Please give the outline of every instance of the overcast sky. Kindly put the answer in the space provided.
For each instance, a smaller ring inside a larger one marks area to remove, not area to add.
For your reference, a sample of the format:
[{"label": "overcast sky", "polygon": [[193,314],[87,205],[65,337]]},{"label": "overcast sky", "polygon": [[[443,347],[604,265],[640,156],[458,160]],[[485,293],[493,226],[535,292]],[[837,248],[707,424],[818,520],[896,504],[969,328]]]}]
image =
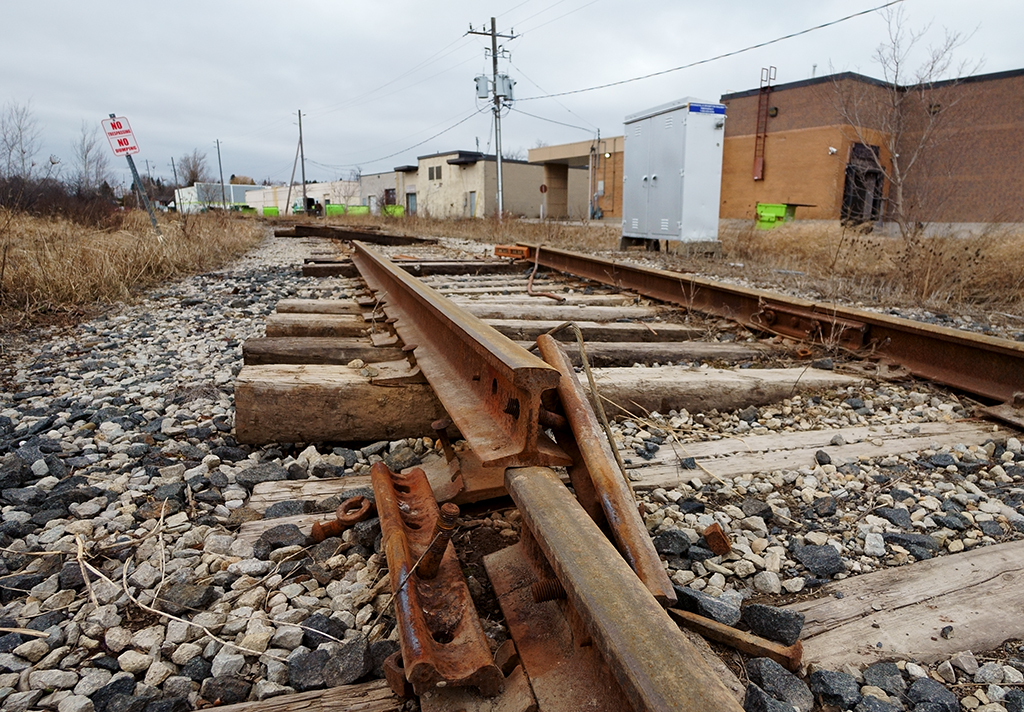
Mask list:
[{"label": "overcast sky", "polygon": [[[778,84],[843,70],[880,75],[872,56],[887,31],[884,19],[877,12],[729,58],[648,79],[562,97],[529,99],[620,81],[731,52],[882,4],[886,0],[539,0],[445,1],[377,0],[178,0],[172,3],[64,0],[36,0],[30,3],[5,3],[0,100],[29,105],[44,134],[40,160],[53,153],[68,163],[83,120],[97,126],[111,112],[128,117],[142,152],[135,157],[140,170],[171,178],[171,161],[197,148],[206,153],[211,169],[218,170],[214,140],[220,138],[224,173],[287,182],[292,169],[298,134],[296,111],[302,109],[307,180],[345,179],[356,166],[366,173],[389,171],[428,153],[458,149],[494,151],[493,116],[475,96],[473,77],[490,73],[489,38],[465,34],[468,29],[489,29],[489,18],[496,15],[499,32],[515,31],[517,38],[500,42],[511,53],[498,64],[516,80],[516,104],[502,122],[504,152],[604,136],[621,135],[623,116],[687,95],[715,101],[724,93],[758,87],[761,66],[776,65]],[[964,58],[983,61],[982,74],[1024,67],[1019,37],[1024,21],[1024,4],[1019,0],[904,0],[902,5],[910,27],[932,26],[921,47],[941,40],[945,28],[971,35],[958,53]],[[116,175],[128,182],[125,160],[110,158]]]}]

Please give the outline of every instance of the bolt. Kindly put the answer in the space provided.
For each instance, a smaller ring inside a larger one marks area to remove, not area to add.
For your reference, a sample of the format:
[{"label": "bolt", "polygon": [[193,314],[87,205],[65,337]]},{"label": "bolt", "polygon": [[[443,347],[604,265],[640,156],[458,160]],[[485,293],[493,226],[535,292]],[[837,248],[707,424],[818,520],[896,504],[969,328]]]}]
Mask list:
[{"label": "bolt", "polygon": [[459,515],[460,511],[457,505],[450,503],[444,503],[440,508],[438,517],[435,524],[432,540],[417,569],[418,576],[422,579],[432,579],[436,576]]}]

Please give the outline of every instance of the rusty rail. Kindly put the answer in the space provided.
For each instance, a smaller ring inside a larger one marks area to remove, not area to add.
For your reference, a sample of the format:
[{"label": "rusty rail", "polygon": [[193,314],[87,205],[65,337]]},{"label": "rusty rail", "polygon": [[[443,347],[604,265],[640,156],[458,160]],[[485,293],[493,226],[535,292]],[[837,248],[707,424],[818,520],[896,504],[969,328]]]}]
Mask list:
[{"label": "rusty rail", "polygon": [[571,461],[544,433],[540,424],[541,394],[556,387],[559,377],[557,371],[398,267],[380,253],[359,242],[354,242],[353,261],[368,284],[383,303],[385,312],[408,349],[412,349],[419,366],[453,421],[485,466],[563,465]]},{"label": "rusty rail", "polygon": [[845,307],[830,305],[721,283],[691,275],[627,264],[552,248],[520,243],[531,249],[531,256],[543,266],[635,292],[647,297],[736,321],[749,327],[797,339],[838,346],[869,356],[882,357],[901,365],[914,375],[1001,402],[1011,402],[1016,394],[1024,391],[1024,344]]},{"label": "rusty rail", "polygon": [[622,474],[619,470],[604,433],[576,375],[570,360],[563,347],[550,335],[541,335],[537,341],[540,352],[546,362],[558,370],[561,376],[557,390],[568,422],[593,486],[596,498],[601,506],[612,536],[627,562],[658,601],[664,605],[672,605],[676,600],[676,595]]},{"label": "rusty rail", "polygon": [[437,533],[438,525],[449,532],[455,515],[449,512],[447,519],[441,519],[438,507],[423,470],[417,468],[404,475],[393,473],[380,461],[370,471],[382,530],[383,546],[387,559],[405,675],[418,695],[441,686],[473,686],[485,696],[497,695],[505,680],[494,662],[457,557],[447,538]]}]

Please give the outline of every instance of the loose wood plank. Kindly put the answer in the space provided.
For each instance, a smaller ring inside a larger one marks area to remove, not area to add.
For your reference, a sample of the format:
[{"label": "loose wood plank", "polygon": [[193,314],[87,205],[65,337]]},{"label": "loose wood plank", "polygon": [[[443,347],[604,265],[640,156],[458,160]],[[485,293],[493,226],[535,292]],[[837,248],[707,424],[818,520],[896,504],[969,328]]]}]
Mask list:
[{"label": "loose wood plank", "polygon": [[399,348],[374,346],[367,338],[304,337],[268,337],[248,339],[243,343],[243,359],[245,365],[294,364],[344,365],[355,359],[360,359],[367,363],[386,361],[395,361],[403,358],[404,354]]},{"label": "loose wood plank", "polygon": [[383,679],[374,681],[309,692],[283,695],[258,702],[246,702],[214,708],[220,712],[252,712],[257,709],[262,712],[401,712],[406,701],[394,694]]},{"label": "loose wood plank", "polygon": [[[763,346],[740,342],[717,343],[692,340],[694,341],[645,343],[639,342],[595,342],[586,344],[587,359],[592,367],[627,367],[637,363],[649,365],[656,363],[706,361],[743,361],[755,358],[767,351]],[[571,341],[563,344],[572,362],[576,367],[582,364],[578,343]],[[518,342],[525,347],[530,347],[530,342]]]},{"label": "loose wood plank", "polygon": [[[1020,595],[1024,581],[1024,542],[1018,541],[985,547],[858,576],[822,586],[820,598],[786,606],[805,615],[803,634],[803,661],[836,670],[846,663],[862,666],[881,660],[910,659],[931,663],[965,650],[983,651],[998,648],[1005,640],[1024,638],[1024,596]],[[954,636],[946,640],[939,633],[947,624],[953,626]]]},{"label": "loose wood plank", "polygon": [[[464,260],[460,261],[396,261],[394,263],[414,276],[427,275],[501,274],[515,274],[523,270],[522,266],[500,261]],[[330,263],[305,263],[302,268],[303,276],[317,277],[338,276],[354,277],[359,273],[352,263],[332,262]]]},{"label": "loose wood plank", "polygon": [[[993,437],[991,426],[973,423],[960,425],[947,431],[921,436],[888,438],[877,444],[867,441],[841,446],[826,447],[822,445],[766,452],[737,453],[726,457],[712,458],[700,457],[698,453],[707,451],[709,443],[664,444],[660,451],[671,453],[671,461],[647,466],[632,451],[622,450],[623,457],[633,460],[627,467],[631,476],[641,478],[633,483],[636,489],[669,488],[697,478],[702,481],[783,470],[796,470],[803,467],[814,467],[816,451],[824,449],[831,455],[834,464],[907,453],[939,446],[959,444],[981,444]],[[684,469],[679,464],[679,458],[696,458],[698,469]],[[843,431],[817,431],[830,437]],[[779,435],[780,444],[787,436]]]},{"label": "loose wood plank", "polygon": [[445,411],[428,385],[415,383],[398,386],[376,385],[358,371],[342,366],[312,365],[262,365],[243,367],[236,380],[235,390],[236,410],[236,440],[245,443],[347,441],[372,441],[422,436],[433,432],[430,423],[444,416]]}]

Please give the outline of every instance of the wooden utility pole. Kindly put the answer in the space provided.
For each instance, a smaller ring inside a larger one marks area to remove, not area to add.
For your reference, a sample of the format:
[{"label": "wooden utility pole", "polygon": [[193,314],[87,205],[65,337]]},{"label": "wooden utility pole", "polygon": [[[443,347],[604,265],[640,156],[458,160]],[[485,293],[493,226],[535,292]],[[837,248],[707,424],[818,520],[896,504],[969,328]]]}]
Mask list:
[{"label": "wooden utility pole", "polygon": [[299,145],[301,160],[301,167],[302,189],[303,201],[302,206],[304,215],[308,207],[306,187],[306,181],[304,157],[304,151],[302,133],[301,110],[298,110]]}]

